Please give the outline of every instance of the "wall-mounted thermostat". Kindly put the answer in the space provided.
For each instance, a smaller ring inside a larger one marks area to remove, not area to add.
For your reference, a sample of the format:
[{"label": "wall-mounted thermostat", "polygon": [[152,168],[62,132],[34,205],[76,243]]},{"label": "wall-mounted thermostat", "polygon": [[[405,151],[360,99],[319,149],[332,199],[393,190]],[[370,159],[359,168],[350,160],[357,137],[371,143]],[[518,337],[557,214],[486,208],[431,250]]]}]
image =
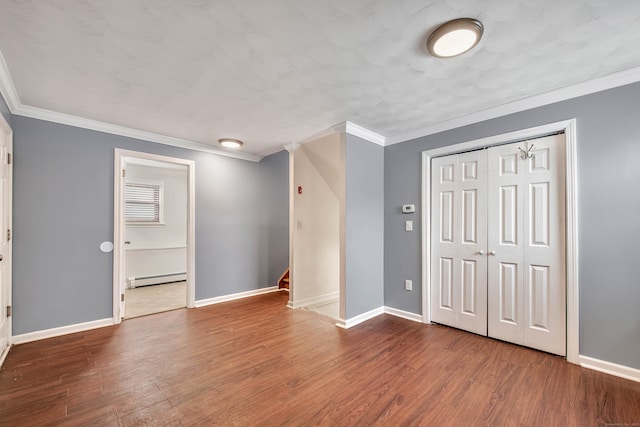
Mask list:
[{"label": "wall-mounted thermostat", "polygon": [[402,212],[405,213],[414,213],[415,211],[415,205],[411,204],[412,205],[403,205],[402,208]]}]

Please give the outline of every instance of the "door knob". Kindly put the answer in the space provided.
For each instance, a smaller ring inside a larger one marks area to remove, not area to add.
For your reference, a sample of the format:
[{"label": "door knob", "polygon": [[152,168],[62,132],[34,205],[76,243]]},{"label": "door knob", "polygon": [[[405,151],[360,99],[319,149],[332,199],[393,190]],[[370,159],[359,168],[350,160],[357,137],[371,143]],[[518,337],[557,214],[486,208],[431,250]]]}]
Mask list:
[{"label": "door knob", "polygon": [[494,250],[490,251],[489,250],[489,255],[494,256],[496,255],[496,251],[492,251]]},{"label": "door knob", "polygon": [[481,250],[477,253],[482,256],[483,255],[486,253],[482,250]]}]

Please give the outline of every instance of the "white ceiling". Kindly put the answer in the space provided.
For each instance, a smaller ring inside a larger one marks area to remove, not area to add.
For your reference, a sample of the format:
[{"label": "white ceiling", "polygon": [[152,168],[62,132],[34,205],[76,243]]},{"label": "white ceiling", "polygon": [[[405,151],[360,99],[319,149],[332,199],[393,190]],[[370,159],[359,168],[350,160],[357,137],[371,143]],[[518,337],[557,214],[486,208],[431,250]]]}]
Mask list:
[{"label": "white ceiling", "polygon": [[[640,66],[640,0],[248,0],[99,0],[0,0],[0,48],[22,105],[85,118],[214,146],[218,138],[229,137],[245,140],[244,152],[261,155],[277,151],[285,144],[297,142],[346,120],[394,140],[434,125],[528,97]],[[429,32],[442,22],[459,17],[479,18],[485,25],[485,36],[474,51],[446,61],[428,56],[423,45]]]}]

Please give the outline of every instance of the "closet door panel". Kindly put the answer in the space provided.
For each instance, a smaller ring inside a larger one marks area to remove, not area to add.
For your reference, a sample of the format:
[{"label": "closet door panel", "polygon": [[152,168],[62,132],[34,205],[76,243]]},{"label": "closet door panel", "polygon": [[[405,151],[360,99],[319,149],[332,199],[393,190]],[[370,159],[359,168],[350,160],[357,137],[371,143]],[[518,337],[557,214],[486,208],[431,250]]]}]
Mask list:
[{"label": "closet door panel", "polygon": [[488,309],[488,336],[519,344],[523,344],[523,256],[523,198],[522,183],[523,165],[518,156],[518,148],[511,144],[488,149]]},{"label": "closet door panel", "polygon": [[431,315],[433,321],[476,333],[486,335],[487,327],[486,309],[487,305],[486,292],[486,151],[474,152],[432,159],[432,196],[431,223],[432,249],[430,278],[431,282]]},{"label": "closet door panel", "polygon": [[488,239],[488,336],[561,355],[566,355],[565,236],[565,221],[564,134],[541,138],[490,148],[488,155],[489,172]]},{"label": "closet door panel", "polygon": [[454,289],[455,279],[456,249],[456,242],[459,219],[457,213],[458,198],[456,178],[458,166],[458,156],[454,156],[432,159],[432,188],[431,231],[432,241],[430,282],[431,280],[431,319],[435,322],[451,326],[457,326],[456,313],[459,309]]},{"label": "closet door panel", "polygon": [[523,261],[526,269],[523,286],[525,295],[523,341],[524,345],[559,355],[566,355],[566,275],[565,252],[565,176],[564,135],[560,134],[528,141],[533,157],[526,162],[526,173],[524,177],[524,186],[526,190],[524,218],[525,226]]},{"label": "closet door panel", "polygon": [[458,192],[460,196],[460,234],[457,246],[458,259],[457,266],[460,272],[457,286],[459,290],[459,305],[460,309],[457,314],[457,327],[472,332],[483,335],[487,335],[487,266],[486,262],[487,232],[487,197],[486,193],[487,179],[486,150],[458,154],[460,175],[458,181]]}]

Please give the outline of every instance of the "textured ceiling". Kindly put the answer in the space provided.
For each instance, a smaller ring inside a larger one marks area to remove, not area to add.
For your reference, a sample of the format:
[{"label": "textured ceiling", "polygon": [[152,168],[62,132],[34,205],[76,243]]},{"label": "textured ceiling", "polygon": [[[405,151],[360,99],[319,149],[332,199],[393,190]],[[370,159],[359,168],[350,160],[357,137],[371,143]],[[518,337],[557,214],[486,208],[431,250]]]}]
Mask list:
[{"label": "textured ceiling", "polygon": [[[346,119],[389,138],[523,98],[640,66],[640,0],[388,0],[219,0],[76,0],[54,1],[0,0],[0,47],[22,104],[202,143],[215,143],[220,136],[245,140],[244,152],[262,154],[276,151],[284,144],[300,141]],[[453,59],[441,60],[428,56],[423,46],[428,32],[446,20],[466,16],[480,19],[485,25],[485,36],[474,51]]]}]

